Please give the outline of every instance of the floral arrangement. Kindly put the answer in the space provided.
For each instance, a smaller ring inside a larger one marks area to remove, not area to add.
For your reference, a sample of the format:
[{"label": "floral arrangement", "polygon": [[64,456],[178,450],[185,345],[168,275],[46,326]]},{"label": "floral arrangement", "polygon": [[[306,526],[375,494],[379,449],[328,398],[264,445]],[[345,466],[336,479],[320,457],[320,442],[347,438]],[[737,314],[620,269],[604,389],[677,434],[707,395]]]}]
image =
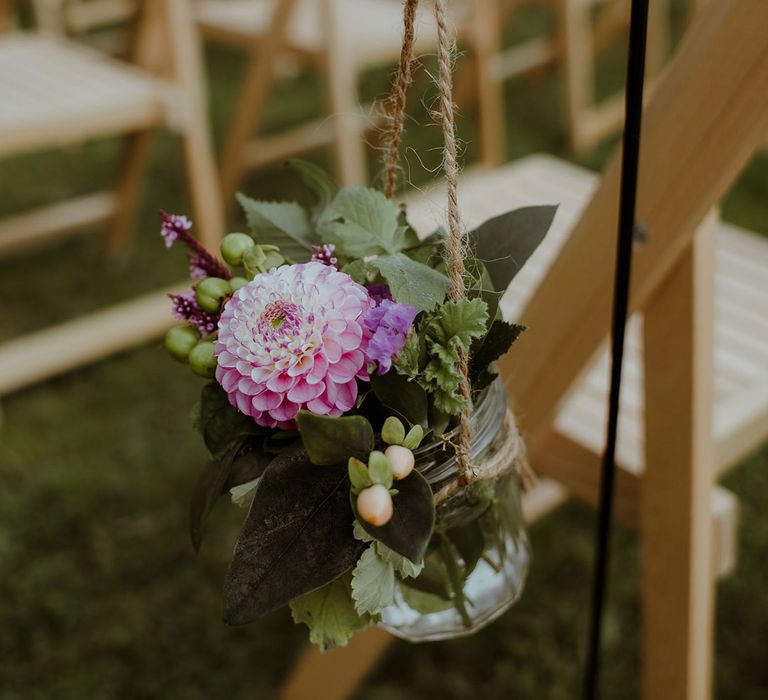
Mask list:
[{"label": "floral arrangement", "polygon": [[[239,625],[289,603],[294,619],[309,626],[311,640],[325,648],[346,643],[353,634],[378,621],[393,599],[396,583],[436,594],[449,606],[466,606],[460,587],[474,565],[459,541],[447,543],[451,561],[440,567],[425,567],[425,555],[435,547],[444,503],[435,504],[435,490],[418,468],[419,447],[439,445],[449,455],[456,449],[449,436],[463,411],[480,398],[495,378],[493,364],[517,338],[523,327],[502,320],[498,297],[544,236],[554,216],[554,207],[528,207],[497,217],[468,233],[472,254],[465,257],[466,299],[451,300],[443,253],[447,236],[440,228],[421,240],[407,221],[406,213],[377,190],[364,187],[338,188],[323,171],[308,162],[290,161],[317,200],[310,212],[297,203],[259,201],[238,195],[251,231],[228,234],[221,243],[221,261],[192,238],[190,220],[163,212],[161,232],[167,246],[186,246],[193,285],[189,292],[171,296],[174,314],[181,323],[168,332],[164,344],[172,356],[206,379],[194,421],[212,458],[198,480],[192,500],[190,529],[194,547],[200,546],[204,521],[222,495],[248,509],[224,584],[224,620]],[[460,354],[468,355],[471,396],[461,395]],[[490,507],[493,496],[479,489],[474,496]]]}]

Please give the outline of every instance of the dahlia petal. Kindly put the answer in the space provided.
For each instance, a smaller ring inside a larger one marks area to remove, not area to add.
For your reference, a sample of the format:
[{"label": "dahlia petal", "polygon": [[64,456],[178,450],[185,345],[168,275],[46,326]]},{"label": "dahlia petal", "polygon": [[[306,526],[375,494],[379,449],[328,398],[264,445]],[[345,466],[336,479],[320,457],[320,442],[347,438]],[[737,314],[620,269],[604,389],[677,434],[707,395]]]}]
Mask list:
[{"label": "dahlia petal", "polygon": [[272,391],[282,393],[291,390],[298,380],[297,377],[290,376],[287,372],[275,373],[271,378],[267,380],[266,385],[267,388]]},{"label": "dahlia petal", "polygon": [[343,346],[334,335],[328,334],[323,337],[325,354],[327,359],[330,364],[334,364],[339,361],[343,353]]},{"label": "dahlia petal", "polygon": [[251,404],[254,409],[262,411],[268,411],[278,406],[282,400],[282,394],[265,389],[261,394],[252,397]]},{"label": "dahlia petal", "polygon": [[321,396],[317,398],[312,400],[307,403],[307,409],[313,413],[320,415],[329,415],[334,408],[326,402]]},{"label": "dahlia petal", "polygon": [[341,383],[347,382],[354,378],[364,363],[364,358],[363,353],[358,350],[347,353],[336,363],[328,368],[328,375],[333,381]]},{"label": "dahlia petal", "polygon": [[296,384],[287,394],[288,400],[300,403],[304,403],[316,398],[325,392],[325,386],[323,382],[311,384],[302,379],[297,382]]},{"label": "dahlia petal", "polygon": [[299,404],[293,402],[287,399],[285,399],[278,407],[274,408],[269,411],[270,416],[277,421],[289,421],[295,418],[300,408]]},{"label": "dahlia petal", "polygon": [[337,396],[334,404],[344,412],[351,410],[354,407],[357,396],[357,385],[354,379],[350,381],[342,384],[337,384]]}]

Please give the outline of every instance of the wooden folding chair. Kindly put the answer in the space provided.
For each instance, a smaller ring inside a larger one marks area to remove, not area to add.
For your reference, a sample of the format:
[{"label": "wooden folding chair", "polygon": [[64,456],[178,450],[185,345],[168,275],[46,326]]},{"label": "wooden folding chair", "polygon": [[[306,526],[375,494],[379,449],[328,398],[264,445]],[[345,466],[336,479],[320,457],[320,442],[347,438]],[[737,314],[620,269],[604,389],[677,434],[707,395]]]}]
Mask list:
[{"label": "wooden folding chair", "polygon": [[[714,484],[719,475],[768,437],[768,276],[768,243],[728,224],[719,223],[713,211],[761,141],[768,127],[768,49],[762,28],[768,23],[768,6],[761,0],[720,0],[698,18],[650,98],[645,109],[637,217],[649,236],[638,248],[633,269],[628,355],[625,363],[618,451],[617,518],[639,528],[643,560],[643,697],[656,700],[701,700],[711,695],[714,579],[734,566],[735,497]],[[606,338],[609,326],[621,163],[617,152],[599,180],[586,171],[548,157],[529,158],[492,173],[467,174],[459,191],[465,222],[469,227],[503,210],[527,204],[561,203],[552,232],[512,285],[504,301],[506,314],[524,320],[532,330],[500,364],[518,411],[534,467],[575,496],[596,504],[605,425],[607,378]],[[322,658],[312,649],[300,660],[281,695],[292,700],[314,697],[320,687],[324,697],[340,700],[352,692],[345,670],[354,669],[352,683],[358,683],[391,641],[381,630],[374,630]],[[410,203],[409,216],[422,230],[431,230],[444,198],[441,187]]]},{"label": "wooden folding chair", "polygon": [[[134,206],[149,149],[151,130],[164,124],[181,135],[196,226],[203,243],[215,247],[223,231],[224,222],[207,124],[199,50],[188,0],[145,0],[136,30],[134,63],[121,62],[64,38],[26,32],[0,35],[0,157],[69,144],[117,133],[126,134],[125,148],[115,189],[49,205],[38,211],[17,215],[0,222],[0,254],[6,254],[85,227],[107,227],[109,248],[118,248],[130,232]],[[0,349],[0,395],[156,336],[170,324],[166,301],[160,292],[97,314],[5,343]]]}]

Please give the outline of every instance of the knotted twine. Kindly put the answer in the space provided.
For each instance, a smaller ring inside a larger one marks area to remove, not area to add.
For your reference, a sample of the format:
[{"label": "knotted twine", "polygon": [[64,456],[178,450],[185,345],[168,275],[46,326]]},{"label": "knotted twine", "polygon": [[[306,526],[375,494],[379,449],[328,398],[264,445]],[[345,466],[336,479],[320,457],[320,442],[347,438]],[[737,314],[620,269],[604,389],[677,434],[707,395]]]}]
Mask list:
[{"label": "knotted twine", "polygon": [[[458,209],[458,168],[453,95],[452,62],[455,51],[455,42],[448,25],[445,0],[434,0],[438,45],[438,108],[434,115],[443,130],[443,169],[447,186],[447,205],[448,239],[444,256],[450,284],[450,298],[459,301],[466,297],[464,261],[468,245]],[[459,390],[464,402],[459,424],[459,443],[455,445],[458,467],[458,478],[438,491],[435,498],[437,503],[444,501],[472,481],[496,477],[516,466],[524,481],[530,476],[521,439],[510,411],[505,421],[506,435],[504,443],[480,469],[472,465],[470,447],[472,433],[471,422],[471,385],[469,379],[469,355],[462,348],[459,352],[458,366],[461,376]],[[415,21],[419,0],[405,0],[403,14],[404,32],[400,58],[389,101],[388,128],[384,168],[384,193],[389,199],[393,197],[397,184],[399,150],[404,124],[407,93],[411,83],[414,57]]]}]

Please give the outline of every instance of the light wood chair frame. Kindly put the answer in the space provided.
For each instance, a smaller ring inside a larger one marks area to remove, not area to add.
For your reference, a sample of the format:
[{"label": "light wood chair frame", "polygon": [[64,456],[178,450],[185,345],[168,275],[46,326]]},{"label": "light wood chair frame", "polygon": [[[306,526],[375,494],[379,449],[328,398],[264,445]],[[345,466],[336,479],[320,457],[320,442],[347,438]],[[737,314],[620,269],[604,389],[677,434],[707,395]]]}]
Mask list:
[{"label": "light wood chair frame", "polygon": [[[10,254],[27,247],[86,228],[107,226],[107,246],[112,252],[123,246],[132,227],[136,202],[149,153],[152,131],[165,123],[180,134],[184,153],[196,230],[203,243],[215,249],[224,230],[224,220],[208,126],[201,56],[189,0],[143,0],[133,45],[133,64],[166,80],[176,102],[172,113],[146,124],[138,125],[126,137],[116,186],[113,191],[87,195],[47,206],[33,212],[11,216],[0,222],[0,254]],[[0,347],[0,396],[30,384],[148,341],[163,333],[172,323],[165,291],[158,291],[89,315],[3,343]],[[95,136],[95,130],[89,130],[88,137]]]}]

